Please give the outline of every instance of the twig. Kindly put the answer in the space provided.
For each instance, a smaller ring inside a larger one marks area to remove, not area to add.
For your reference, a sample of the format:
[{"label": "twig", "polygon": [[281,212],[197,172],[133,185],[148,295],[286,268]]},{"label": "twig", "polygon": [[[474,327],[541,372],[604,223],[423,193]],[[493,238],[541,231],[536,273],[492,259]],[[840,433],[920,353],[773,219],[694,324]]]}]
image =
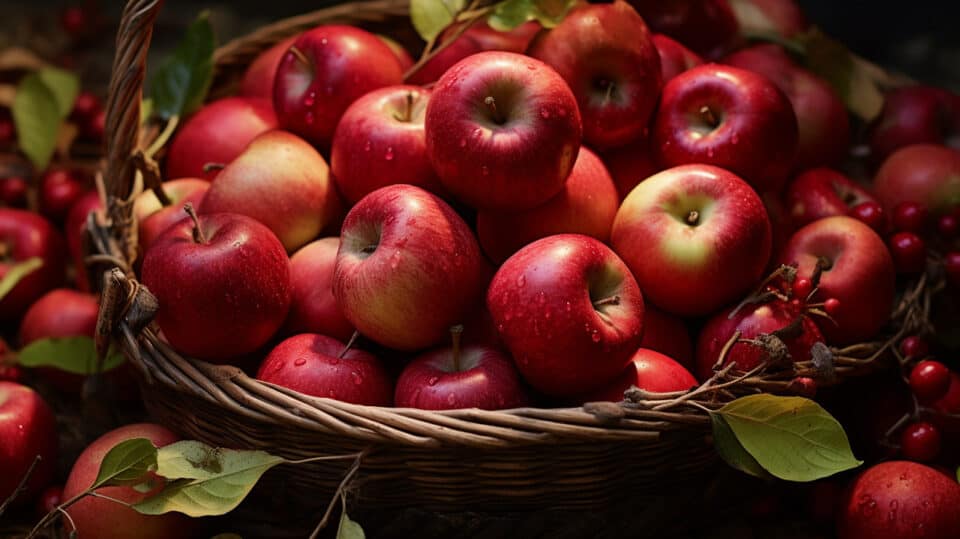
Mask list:
[{"label": "twig", "polygon": [[432,38],[428,41],[420,58],[404,73],[403,80],[406,81],[420,70],[430,60],[449,46],[465,33],[472,26],[482,20],[483,17],[492,12],[493,7],[489,6],[482,8],[478,8],[479,0],[474,0],[470,5],[460,12],[454,18],[454,23],[459,24],[452,34],[437,45],[437,39],[442,33]]},{"label": "twig", "polygon": [[0,506],[0,516],[2,516],[7,508],[16,498],[20,494],[26,490],[26,485],[38,464],[42,459],[41,455],[37,454],[34,459],[19,482],[18,486],[14,490]]},{"label": "twig", "polygon": [[327,507],[322,519],[309,537],[309,539],[316,539],[321,531],[327,525],[337,498],[345,495],[345,488],[359,469],[360,464],[363,457],[370,451],[366,449],[358,453],[355,460],[338,486],[333,497]]}]

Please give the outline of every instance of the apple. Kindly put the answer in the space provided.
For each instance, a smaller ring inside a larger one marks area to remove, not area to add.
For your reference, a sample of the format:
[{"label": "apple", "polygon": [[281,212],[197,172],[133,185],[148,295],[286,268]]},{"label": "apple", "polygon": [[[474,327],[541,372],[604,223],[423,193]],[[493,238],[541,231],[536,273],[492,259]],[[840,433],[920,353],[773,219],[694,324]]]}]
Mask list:
[{"label": "apple", "polygon": [[610,230],[619,205],[619,199],[613,180],[600,159],[589,148],[581,147],[572,172],[560,192],[545,203],[532,209],[518,212],[502,212],[481,210],[477,213],[476,228],[481,247],[491,260],[499,264],[525,245],[546,236],[563,233],[573,233],[587,235],[604,242],[609,240]]},{"label": "apple", "polygon": [[[102,201],[98,192],[93,190],[87,192],[78,199],[69,210],[64,226],[68,253],[74,265],[75,280],[78,288],[82,291],[88,292],[92,289],[83,251],[82,239],[89,214],[95,211],[103,211]],[[142,244],[142,237],[138,241]]]},{"label": "apple", "polygon": [[550,396],[571,397],[595,390],[611,382],[623,369],[640,344],[643,330],[644,301],[637,283],[624,263],[612,250],[594,238],[573,234],[560,234],[538,240],[524,247],[505,262],[496,273],[487,292],[487,304],[501,338],[513,357],[522,376],[534,388]]},{"label": "apple", "polygon": [[[714,375],[713,367],[718,361],[723,348],[736,332],[740,332],[740,341],[731,347],[722,366],[736,362],[736,371],[743,372],[750,371],[764,362],[790,361],[801,362],[812,360],[811,349],[815,343],[825,341],[816,323],[803,312],[800,306],[778,299],[763,303],[748,304],[739,308],[731,307],[716,314],[708,320],[698,336],[696,359],[696,374],[699,380],[705,381]],[[778,358],[760,342],[749,342],[764,334],[774,334],[783,331],[780,337],[790,357]],[[784,329],[800,322],[796,332]]]},{"label": "apple", "polygon": [[934,215],[938,216],[950,213],[960,208],[960,151],[939,145],[925,144],[917,144],[904,147],[891,154],[883,163],[875,175],[873,185],[876,196],[886,210],[892,213],[895,207],[902,202],[917,202],[923,205]]},{"label": "apple", "polygon": [[542,204],[561,190],[572,169],[580,146],[581,124],[576,99],[564,80],[551,68],[538,60],[514,53],[500,52],[483,52],[466,58],[448,70],[434,87],[426,112],[425,125],[428,156],[444,187],[457,198],[476,209],[523,210]]},{"label": "apple", "polygon": [[318,333],[332,337],[341,341],[347,341],[355,331],[353,327],[345,317],[333,294],[332,288],[336,258],[340,243],[338,237],[327,237],[309,243],[294,253],[290,259],[291,297],[290,309],[282,330],[285,335],[292,335],[300,333]]},{"label": "apple", "polygon": [[782,264],[797,264],[797,278],[811,279],[817,267],[821,268],[818,290],[812,300],[821,302],[833,297],[840,302],[832,316],[832,321],[823,321],[818,323],[829,344],[844,345],[873,338],[888,321],[893,304],[895,289],[895,273],[893,260],[882,238],[867,225],[851,217],[835,216],[814,221],[795,232],[786,245],[780,259]]},{"label": "apple", "polygon": [[358,99],[347,109],[336,128],[331,153],[331,171],[339,192],[350,205],[354,204],[370,192],[387,185],[404,183],[418,186],[438,195],[442,195],[442,189],[427,155],[424,128],[425,111],[430,97],[430,91],[413,86],[402,85],[382,88],[371,92]]},{"label": "apple", "polygon": [[220,173],[204,196],[200,209],[200,214],[235,213],[249,216],[266,225],[280,240],[287,251],[291,252],[316,238],[327,224],[334,220],[341,210],[341,202],[329,173],[328,165],[321,155],[303,139],[285,131],[273,130],[256,137],[244,151]]},{"label": "apple", "polygon": [[660,61],[662,78],[663,82],[665,83],[673,78],[677,75],[692,68],[703,64],[704,60],[698,55],[677,41],[663,34],[653,34],[651,38],[658,52]]},{"label": "apple", "polygon": [[199,178],[181,178],[163,182],[161,187],[165,195],[169,198],[170,204],[165,207],[159,200],[153,190],[146,190],[136,197],[134,204],[134,213],[138,226],[138,245],[142,252],[146,252],[159,236],[163,232],[172,225],[187,217],[182,208],[185,203],[190,203],[195,207],[199,207],[211,185],[209,181]]},{"label": "apple", "polygon": [[60,168],[48,170],[41,178],[37,192],[39,212],[48,219],[56,223],[62,223],[65,219],[70,208],[87,190],[83,180],[75,172]]},{"label": "apple", "polygon": [[664,169],[656,161],[652,155],[648,138],[641,137],[628,145],[601,153],[601,157],[616,186],[620,202],[627,197],[630,191],[643,180]]},{"label": "apple", "polygon": [[8,208],[0,208],[0,279],[4,278],[14,265],[25,262],[33,258],[40,258],[42,265],[22,278],[0,301],[0,321],[11,322],[19,318],[33,302],[48,291],[63,283],[64,279],[64,254],[66,250],[63,239],[51,223],[39,215],[28,211]]},{"label": "apple", "polygon": [[712,59],[717,58],[739,43],[739,24],[727,0],[673,0],[669,1],[655,0],[630,0],[630,4],[635,8],[654,32],[664,34],[678,41],[702,56]]},{"label": "apple", "polygon": [[527,54],[544,62],[556,70],[569,85],[576,97],[582,119],[584,142],[594,148],[601,149],[621,146],[644,134],[651,115],[656,106],[662,85],[662,76],[659,55],[644,20],[623,0],[618,0],[611,3],[582,5],[573,9],[555,28],[539,34],[531,44]]},{"label": "apple", "polygon": [[960,96],[941,88],[922,85],[915,85],[893,89],[884,97],[884,106],[880,115],[871,126],[869,137],[871,157],[880,162],[895,151],[905,146],[916,144],[941,144],[960,149]]},{"label": "apple", "polygon": [[481,295],[485,262],[471,230],[449,205],[434,195],[416,186],[399,184],[381,188],[366,196],[351,209],[344,221],[334,272],[333,293],[345,316],[361,334],[387,347],[402,350],[417,350],[436,344],[444,339],[450,326],[460,323]]},{"label": "apple", "polygon": [[[172,512],[161,515],[142,515],[130,507],[107,499],[85,496],[65,510],[70,518],[64,520],[68,531],[75,532],[79,538],[124,539],[135,536],[141,539],[193,538],[197,531],[197,521],[177,512]],[[93,485],[105,456],[114,446],[129,439],[146,438],[157,447],[163,447],[180,440],[176,434],[157,424],[140,423],[122,426],[103,435],[86,447],[74,463],[63,489],[63,499],[69,500]],[[143,501],[157,495],[163,487],[163,479],[149,471],[145,478],[151,480],[152,490],[143,493],[132,486],[119,486],[101,487],[95,491],[99,494],[131,504]]]},{"label": "apple", "polygon": [[[504,32],[492,29],[485,21],[480,21],[464,31],[461,35],[434,55],[409,77],[407,83],[419,85],[428,85],[435,82],[451,67],[468,56],[485,51],[502,51],[518,53],[525,52],[534,36],[542,29],[537,21],[528,21],[509,31]],[[451,26],[442,33],[439,39],[442,44],[459,28]]]},{"label": "apple", "polygon": [[580,397],[576,400],[583,403],[601,401],[618,402],[624,400],[624,392],[634,386],[645,391],[660,393],[679,391],[685,391],[697,386],[698,382],[694,377],[685,367],[675,360],[659,352],[641,347],[635,352],[630,361],[621,374],[611,383],[601,389]]},{"label": "apple", "polygon": [[281,243],[267,227],[244,215],[226,213],[198,216],[176,223],[159,236],[145,256],[142,265],[142,282],[157,297],[159,304],[156,320],[165,337],[174,348],[190,356],[214,362],[221,362],[255,351],[275,334],[287,315],[291,294],[289,261]]},{"label": "apple", "polygon": [[829,168],[814,168],[806,171],[793,178],[788,185],[785,196],[785,202],[792,226],[795,229],[821,218],[840,215],[846,215],[855,207],[865,202],[876,202],[876,198],[866,189],[841,173]]},{"label": "apple", "polygon": [[304,333],[286,339],[273,348],[260,365],[257,375],[258,379],[316,397],[324,397],[357,404],[375,406],[390,406],[393,399],[393,381],[385,368],[373,354],[354,348],[348,348],[337,339],[320,334]]},{"label": "apple", "polygon": [[697,163],[725,168],[738,175],[759,191],[779,191],[792,167],[797,149],[797,121],[788,98],[769,80],[751,71],[715,64],[706,64],[689,70],[675,77],[665,85],[654,123],[652,148],[660,164],[665,167]]},{"label": "apple", "polygon": [[807,30],[810,25],[800,7],[795,0],[727,0],[735,15],[742,33],[747,38],[758,35],[771,34],[777,35],[787,38],[791,38]]},{"label": "apple", "polygon": [[409,52],[397,41],[386,35],[380,34],[375,35],[380,39],[389,47],[396,57],[400,64],[402,72],[407,74],[407,71],[413,67],[415,62]]},{"label": "apple", "polygon": [[402,83],[403,71],[400,62],[389,46],[373,34],[358,28],[342,25],[321,25],[300,35],[290,47],[278,65],[273,92],[273,103],[282,128],[296,133],[324,152],[330,148],[336,126],[347,107],[358,98],[375,89]]},{"label": "apple", "polygon": [[225,165],[237,158],[253,140],[261,134],[277,127],[278,121],[269,101],[261,98],[239,97],[228,97],[208,103],[190,117],[176,133],[170,145],[166,160],[166,178],[183,178],[188,177],[213,179],[220,170],[207,168],[208,164]]},{"label": "apple", "polygon": [[245,97],[272,100],[276,72],[281,60],[291,46],[299,36],[298,34],[286,38],[260,53],[249,65],[244,73],[239,86],[238,95]]},{"label": "apple", "polygon": [[417,357],[404,368],[397,381],[394,400],[396,406],[432,410],[475,408],[490,410],[515,408],[527,405],[530,400],[513,363],[499,348],[479,345],[461,347],[458,333],[451,347],[440,348],[425,353]]},{"label": "apple", "polygon": [[779,87],[789,99],[796,116],[798,128],[798,145],[794,169],[799,171],[814,167],[838,164],[846,156],[850,139],[850,127],[848,115],[845,105],[833,88],[824,80],[796,65],[780,46],[772,44],[763,44],[740,50],[724,58],[723,63],[758,73],[767,78]]},{"label": "apple", "polygon": [[647,303],[644,316],[644,333],[640,345],[641,349],[648,349],[666,355],[690,371],[693,367],[693,343],[686,323],[680,318],[662,311],[650,304]]},{"label": "apple", "polygon": [[855,478],[845,491],[838,516],[837,531],[839,539],[912,539],[918,537],[929,539],[950,539],[960,536],[960,513],[955,510],[960,501],[960,485],[952,478],[932,468],[919,463],[904,461],[888,461],[872,466]]},{"label": "apple", "polygon": [[648,301],[667,312],[684,316],[696,316],[711,313],[738,298],[759,281],[771,253],[771,226],[761,199],[748,184],[731,172],[708,165],[686,165],[665,170],[641,182],[625,199],[617,213],[611,233],[611,244],[630,269]]},{"label": "apple", "polygon": [[7,500],[14,492],[37,456],[41,457],[25,486],[26,490],[19,495],[17,502],[29,501],[53,481],[57,469],[58,435],[54,413],[40,395],[30,388],[10,381],[0,381],[0,453],[3,457],[3,472],[0,476],[0,500]]}]

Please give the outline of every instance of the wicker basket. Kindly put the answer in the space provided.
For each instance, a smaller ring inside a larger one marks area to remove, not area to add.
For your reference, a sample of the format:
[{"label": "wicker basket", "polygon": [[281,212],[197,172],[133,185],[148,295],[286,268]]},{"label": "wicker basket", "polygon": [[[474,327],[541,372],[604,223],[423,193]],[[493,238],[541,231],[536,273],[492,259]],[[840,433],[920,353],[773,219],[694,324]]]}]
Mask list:
[{"label": "wicker basket", "polygon": [[[758,370],[736,378],[725,371],[693,392],[653,395],[637,391],[621,404],[605,403],[565,409],[457,410],[440,412],[363,406],[307,396],[253,379],[237,368],[184,358],[159,339],[150,322],[157,301],[137,282],[131,269],[137,250],[130,202],[137,192],[138,149],[146,142],[138,120],[147,51],[161,0],[130,0],[121,23],[107,109],[108,158],[104,174],[107,214],[91,214],[88,224],[91,272],[105,277],[102,314],[98,329],[98,341],[118,340],[137,370],[147,408],[157,420],[187,437],[226,447],[263,449],[294,460],[318,455],[365,452],[351,486],[352,502],[364,510],[416,507],[424,511],[449,514],[461,512],[549,514],[562,530],[564,511],[597,513],[628,501],[635,507],[670,492],[684,492],[684,485],[701,489],[706,471],[717,461],[710,443],[710,421],[706,411],[747,392],[787,390],[794,376],[812,376],[827,385],[867,369],[903,334],[918,330],[931,292],[924,279],[909,285],[897,307],[889,340],[834,350],[834,372],[830,375],[810,364],[799,364],[789,372]],[[407,0],[373,0],[328,8],[267,27],[217,50],[214,95],[226,92],[257,53],[287,36],[321,23],[339,22],[379,28],[407,28]],[[267,476],[267,485],[282,499],[306,504],[308,510],[322,510],[342,480],[351,462],[331,461],[296,467],[280,467]]]}]

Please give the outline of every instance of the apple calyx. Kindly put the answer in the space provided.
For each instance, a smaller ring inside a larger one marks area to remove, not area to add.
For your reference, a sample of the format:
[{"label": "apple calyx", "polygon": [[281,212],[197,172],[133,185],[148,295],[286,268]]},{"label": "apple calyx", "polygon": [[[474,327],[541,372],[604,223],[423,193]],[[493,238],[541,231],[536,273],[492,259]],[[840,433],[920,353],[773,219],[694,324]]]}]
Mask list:
[{"label": "apple calyx", "polygon": [[698,110],[702,120],[710,127],[715,129],[721,124],[720,120],[711,108],[706,105],[704,105]]},{"label": "apple calyx", "polygon": [[198,244],[206,244],[208,241],[203,232],[200,225],[199,218],[192,204],[188,202],[189,203],[184,204],[184,210],[191,219],[193,223],[192,233],[194,242]]},{"label": "apple calyx", "polygon": [[601,78],[594,81],[595,88],[599,90],[604,93],[604,103],[609,103],[612,99],[613,94],[616,89],[616,84],[612,80],[605,78]]},{"label": "apple calyx", "polygon": [[452,357],[454,372],[461,372],[461,365],[460,361],[461,351],[461,341],[464,327],[461,323],[450,327],[451,338],[452,342]]},{"label": "apple calyx", "polygon": [[492,118],[494,122],[498,125],[504,125],[507,121],[507,120],[502,113],[498,108],[496,104],[496,99],[492,96],[488,96],[484,98],[484,104],[488,107],[492,114]]},{"label": "apple calyx", "polygon": [[337,357],[339,359],[343,359],[346,354],[352,347],[360,335],[359,331],[355,330],[346,344]]},{"label": "apple calyx", "polygon": [[218,171],[218,172],[226,168],[226,164],[222,163],[211,162],[203,164],[203,171],[205,175],[211,172]]},{"label": "apple calyx", "polygon": [[696,210],[691,210],[688,214],[686,218],[686,223],[691,226],[695,227],[699,225],[700,217],[700,213]]},{"label": "apple calyx", "polygon": [[405,101],[405,105],[401,112],[393,115],[394,119],[400,122],[407,123],[411,122],[414,102],[414,96],[412,90],[406,93]]}]

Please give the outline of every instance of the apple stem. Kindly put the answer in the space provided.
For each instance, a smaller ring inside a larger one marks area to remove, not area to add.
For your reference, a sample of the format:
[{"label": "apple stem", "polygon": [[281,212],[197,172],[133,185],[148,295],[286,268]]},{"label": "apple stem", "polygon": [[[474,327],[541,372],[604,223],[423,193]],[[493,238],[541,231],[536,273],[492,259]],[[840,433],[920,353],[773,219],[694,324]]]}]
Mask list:
[{"label": "apple stem", "polygon": [[712,127],[716,128],[720,124],[719,120],[716,115],[708,106],[705,105],[700,108],[699,112],[703,120]]},{"label": "apple stem", "polygon": [[352,347],[358,338],[360,332],[355,330],[341,352],[340,352],[337,359],[342,359],[345,355]]},{"label": "apple stem", "polygon": [[199,218],[191,203],[184,204],[184,211],[186,212],[193,222],[193,238],[195,243],[204,244],[208,241],[203,232],[200,225]]},{"label": "apple stem", "polygon": [[293,45],[287,50],[296,57],[296,59],[300,62],[305,66],[310,67],[311,63],[310,61],[304,53],[304,52],[294,45]]},{"label": "apple stem", "polygon": [[414,98],[413,91],[406,93],[405,108],[399,116],[394,117],[399,121],[407,123],[411,121],[412,117],[412,113]]},{"label": "apple stem", "polygon": [[619,305],[622,298],[618,295],[614,295],[609,297],[598,300],[592,303],[595,308],[601,307],[607,305]]},{"label": "apple stem", "polygon": [[700,215],[697,210],[691,210],[688,214],[686,221],[689,225],[693,226],[697,226],[699,223]]},{"label": "apple stem", "polygon": [[461,340],[464,329],[463,324],[458,324],[451,327],[450,330],[452,342],[452,358],[455,372],[460,372],[461,370],[460,360],[461,350]]},{"label": "apple stem", "polygon": [[205,174],[209,173],[213,171],[218,171],[223,170],[227,165],[223,163],[211,162],[203,164],[203,171]]},{"label": "apple stem", "polygon": [[484,100],[485,105],[490,109],[493,115],[493,118],[496,123],[501,125],[505,123],[506,119],[502,115],[496,104],[496,99],[492,96],[487,96]]}]

